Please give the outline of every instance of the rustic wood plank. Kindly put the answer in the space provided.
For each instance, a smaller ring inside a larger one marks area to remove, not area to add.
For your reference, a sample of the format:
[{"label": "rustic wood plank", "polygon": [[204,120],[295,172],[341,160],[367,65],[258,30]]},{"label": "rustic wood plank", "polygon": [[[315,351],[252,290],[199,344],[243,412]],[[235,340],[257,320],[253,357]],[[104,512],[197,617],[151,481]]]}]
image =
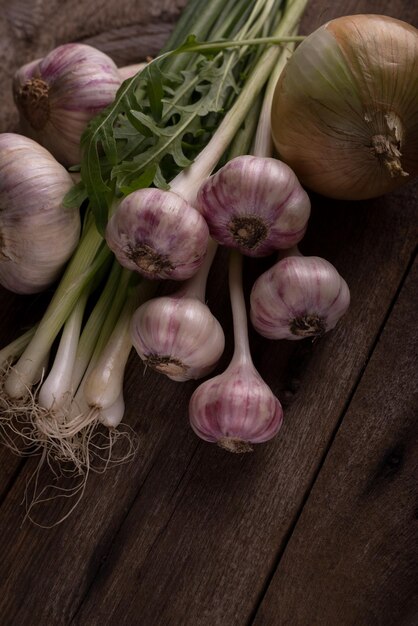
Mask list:
[{"label": "rustic wood plank", "polygon": [[362,624],[381,626],[416,624],[418,619],[418,529],[417,525],[418,429],[417,419],[418,395],[418,329],[415,323],[418,307],[418,260],[411,272],[353,399],[346,416],[263,601],[255,621],[256,625],[279,624],[331,626],[337,623],[346,626]]},{"label": "rustic wood plank", "polygon": [[[198,442],[188,428],[185,411],[193,383],[182,386],[162,381],[150,371],[142,378],[139,362],[132,360],[126,385],[128,400],[127,419],[141,435],[142,443],[138,463],[113,471],[105,477],[92,476],[82,505],[64,525],[48,532],[26,525],[20,530],[21,512],[19,505],[25,480],[33,466],[26,468],[0,510],[3,528],[0,549],[5,556],[0,567],[4,580],[0,602],[4,622],[67,624],[91,587],[91,594],[77,619],[81,623],[138,623],[169,623],[173,615],[182,623],[233,623],[248,616],[302,503],[335,428],[345,402],[357,380],[407,266],[416,235],[412,227],[416,185],[382,200],[354,205],[334,203],[317,198],[309,235],[302,250],[307,253],[318,253],[333,261],[352,287],[353,305],[349,315],[333,335],[312,346],[288,346],[281,343],[271,344],[252,334],[256,365],[277,393],[288,398],[287,422],[280,440],[259,448],[255,454],[245,458],[228,457],[221,451]],[[226,320],[225,285],[211,286],[211,296],[221,317]],[[61,510],[57,502],[40,517],[44,523],[52,520]],[[248,266],[248,281],[260,266]],[[408,5],[398,2],[390,4],[400,10]],[[281,382],[283,372],[288,369],[288,380]],[[363,294],[371,294],[365,308]]]}]

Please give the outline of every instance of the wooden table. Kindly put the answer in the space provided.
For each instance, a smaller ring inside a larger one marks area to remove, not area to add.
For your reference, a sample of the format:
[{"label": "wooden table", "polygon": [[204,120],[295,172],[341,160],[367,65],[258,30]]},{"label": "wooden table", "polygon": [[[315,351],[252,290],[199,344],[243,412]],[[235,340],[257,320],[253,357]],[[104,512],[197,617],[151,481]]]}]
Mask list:
[{"label": "wooden table", "polygon": [[[410,626],[418,624],[417,535],[418,522],[416,393],[418,264],[415,260],[418,186],[416,182],[391,195],[367,202],[336,202],[313,195],[313,214],[302,251],[329,259],[350,284],[352,298],[351,310],[334,331],[317,342],[269,342],[251,332],[255,365],[285,405],[285,425],[276,440],[257,447],[252,454],[232,455],[197,439],[187,422],[187,402],[196,383],[176,384],[145,370],[137,357],[131,359],[126,380],[126,420],[139,436],[140,446],[135,462],[90,477],[81,504],[65,522],[47,531],[25,521],[21,503],[27,481],[37,460],[17,458],[4,447],[0,449],[1,553],[0,621],[2,626],[49,625],[191,625],[274,624],[280,626]],[[121,65],[154,53],[163,42],[183,2],[140,3],[127,0],[97,3],[22,0],[3,4],[0,48],[3,72],[1,114],[2,130],[12,129],[16,121],[9,92],[10,77],[17,66],[67,40],[81,40],[99,46]],[[372,11],[402,18],[418,27],[418,5],[410,0],[311,0],[300,30],[306,34],[333,16]],[[42,297],[19,297],[0,291],[0,330],[3,343],[17,335],[22,327],[37,318],[45,303]],[[219,371],[227,364],[232,348],[231,323],[222,257],[210,282],[208,299],[225,325],[228,346]],[[62,498],[42,509],[40,522],[48,524],[66,509]],[[247,285],[262,270],[257,262],[246,263]]]}]

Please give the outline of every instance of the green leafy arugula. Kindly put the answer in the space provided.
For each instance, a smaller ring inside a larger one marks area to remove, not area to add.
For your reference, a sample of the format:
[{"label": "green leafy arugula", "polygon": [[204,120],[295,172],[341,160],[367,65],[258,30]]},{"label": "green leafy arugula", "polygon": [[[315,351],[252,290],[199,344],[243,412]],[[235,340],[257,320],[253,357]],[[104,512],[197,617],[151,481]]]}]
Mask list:
[{"label": "green leafy arugula", "polygon": [[[239,93],[239,85],[246,56],[239,55],[235,49],[225,48],[222,42],[209,45],[200,42],[193,36],[189,36],[181,46],[154,59],[142,70],[122,84],[117,93],[114,102],[91,121],[81,139],[82,154],[81,171],[82,184],[77,187],[76,197],[88,196],[99,231],[103,233],[107,222],[109,210],[115,198],[152,184],[161,188],[168,188],[168,181],[182,169],[188,166],[205,144],[222,116],[225,103],[231,96]],[[170,57],[184,53],[194,54],[181,72],[170,72]]]}]

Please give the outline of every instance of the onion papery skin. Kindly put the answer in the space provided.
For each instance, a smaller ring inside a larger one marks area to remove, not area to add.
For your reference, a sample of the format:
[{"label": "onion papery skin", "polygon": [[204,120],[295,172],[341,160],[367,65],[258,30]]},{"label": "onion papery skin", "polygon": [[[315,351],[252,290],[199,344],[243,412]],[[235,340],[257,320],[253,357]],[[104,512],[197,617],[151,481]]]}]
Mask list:
[{"label": "onion papery skin", "polygon": [[[326,23],[304,40],[290,59],[276,86],[272,107],[272,133],[274,143],[279,155],[294,171],[303,185],[328,197],[350,200],[367,199],[385,194],[408,182],[418,174],[418,31],[413,26],[390,17],[377,15],[355,15],[342,17]],[[401,170],[396,172],[385,161],[388,153],[377,155],[376,138],[390,139],[391,144],[400,154],[398,161]]]},{"label": "onion papery skin", "polygon": [[107,55],[93,47],[85,44],[69,43],[57,47],[43,58],[24,65],[16,72],[13,82],[13,90],[15,102],[20,114],[20,122],[23,133],[35,140],[48,149],[58,161],[66,166],[73,166],[81,161],[80,138],[90,120],[113,101],[122,79],[114,62]]},{"label": "onion papery skin", "polygon": [[184,280],[194,275],[202,264],[207,250],[209,235],[208,226],[199,212],[176,193],[152,188],[137,190],[123,199],[109,221],[106,230],[106,240],[121,265],[150,279],[163,279]]},{"label": "onion papery skin", "polygon": [[221,374],[202,383],[192,395],[189,405],[189,417],[191,426],[196,434],[205,441],[216,443],[229,450],[238,452],[251,450],[250,444],[266,442],[275,436],[281,427],[283,420],[283,411],[279,401],[252,365],[247,363],[232,364]]},{"label": "onion papery skin", "polygon": [[30,294],[39,292],[45,289],[55,281],[77,245],[80,233],[80,219],[78,207],[69,208],[63,206],[64,195],[74,186],[70,175],[61,164],[57,162],[47,150],[29,138],[11,133],[0,134],[0,283],[9,290],[21,294]]},{"label": "onion papery skin", "polygon": [[[219,243],[228,247],[237,249],[246,256],[258,257],[265,256],[276,250],[289,248],[297,244],[305,233],[310,213],[310,199],[292,171],[286,164],[275,159],[248,155],[244,155],[232,159],[217,172],[203,183],[198,192],[198,208],[208,223],[211,236]],[[233,231],[232,225],[240,220],[244,223],[248,219],[260,224],[259,232],[254,232],[254,239],[247,244],[239,241],[238,233]]]},{"label": "onion papery skin", "polygon": [[297,340],[307,337],[319,336],[332,329],[349,308],[350,294],[347,284],[332,264],[320,257],[289,256],[281,260],[259,277],[253,286],[250,297],[250,316],[252,324],[259,334],[270,339],[280,339]]},{"label": "onion papery skin", "polygon": [[183,381],[200,378],[210,373],[216,366],[224,350],[225,339],[222,327],[206,305],[196,298],[186,297],[171,297],[167,296],[153,299],[140,306],[133,315],[131,326],[131,336],[133,345],[140,357],[146,364],[174,381]]}]

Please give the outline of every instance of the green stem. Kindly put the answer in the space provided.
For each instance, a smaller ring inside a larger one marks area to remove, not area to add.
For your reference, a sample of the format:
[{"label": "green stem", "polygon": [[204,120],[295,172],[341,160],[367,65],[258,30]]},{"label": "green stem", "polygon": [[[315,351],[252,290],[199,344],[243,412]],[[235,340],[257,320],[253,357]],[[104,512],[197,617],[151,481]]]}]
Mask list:
[{"label": "green stem", "polygon": [[[210,174],[220,159],[247,115],[253,103],[272,71],[282,50],[276,47],[269,47],[261,56],[255,68],[248,78],[242,90],[235,103],[225,116],[209,143],[197,157],[192,165],[184,170],[172,181],[171,189],[183,196],[187,201],[194,203],[197,191],[201,184]],[[295,37],[287,37],[285,33],[293,31],[299,22],[308,0],[295,0],[285,12],[275,32],[273,37],[257,39],[251,42],[270,42],[282,43],[286,41],[295,41]],[[240,45],[245,42],[236,42]]]},{"label": "green stem", "polygon": [[86,377],[83,387],[83,391],[86,402],[91,407],[101,409],[109,409],[123,392],[123,377],[125,368],[132,346],[130,327],[132,315],[139,302],[145,301],[155,290],[155,284],[150,281],[143,281],[138,288],[128,289],[125,297],[125,301],[112,330],[110,334],[96,359],[92,359],[94,366]]},{"label": "green stem", "polygon": [[127,297],[129,283],[132,276],[132,272],[126,269],[122,269],[118,282],[116,291],[113,298],[110,309],[109,309],[102,325],[100,331],[87,371],[88,371],[91,365],[95,364],[97,360],[104,348],[110,336]]},{"label": "green stem", "polygon": [[72,377],[71,387],[75,394],[83,377],[91,359],[102,328],[109,312],[111,308],[120,279],[122,271],[120,264],[115,259],[105,285],[85,325],[79,341],[77,351]]},{"label": "green stem", "polygon": [[227,153],[227,159],[230,160],[234,158],[248,153],[250,149],[256,131],[262,103],[262,96],[260,94],[246,117],[241,128],[236,133]]},{"label": "green stem", "polygon": [[23,352],[36,332],[37,324],[13,341],[3,348],[0,352],[0,368],[4,367],[8,363],[19,357]]},{"label": "green stem", "polygon": [[5,385],[5,391],[11,398],[25,397],[33,383],[35,375],[49,351],[55,339],[79,297],[99,268],[106,260],[111,251],[106,246],[98,253],[104,241],[92,222],[88,228],[71,260],[57,289],[32,339],[6,380]]},{"label": "green stem", "polygon": [[[294,42],[302,42],[305,38],[305,36],[287,36],[279,34],[284,31],[283,22],[281,22],[274,35],[267,37],[250,38],[241,40],[213,41],[204,43],[202,42],[196,42],[196,44],[187,44],[187,47],[182,47],[169,53],[173,55],[194,52],[217,52],[223,49],[228,49],[237,47],[267,45],[265,44],[277,45]],[[308,0],[299,0],[301,4],[306,4]],[[289,8],[294,9],[293,5]],[[284,13],[284,18],[287,16]],[[300,20],[300,14],[298,18]]]},{"label": "green stem", "polygon": [[252,152],[256,156],[267,157],[271,157],[273,153],[273,145],[271,133],[271,110],[273,98],[277,82],[286,65],[289,58],[293,52],[295,44],[291,44],[283,50],[278,61],[275,66],[267,85],[260,114]]},{"label": "green stem", "polygon": [[248,335],[248,326],[245,301],[243,290],[243,281],[242,277],[243,271],[243,256],[236,250],[230,250],[229,265],[229,289],[233,320],[234,336],[234,353],[229,367],[239,364],[252,362],[251,354]]}]

